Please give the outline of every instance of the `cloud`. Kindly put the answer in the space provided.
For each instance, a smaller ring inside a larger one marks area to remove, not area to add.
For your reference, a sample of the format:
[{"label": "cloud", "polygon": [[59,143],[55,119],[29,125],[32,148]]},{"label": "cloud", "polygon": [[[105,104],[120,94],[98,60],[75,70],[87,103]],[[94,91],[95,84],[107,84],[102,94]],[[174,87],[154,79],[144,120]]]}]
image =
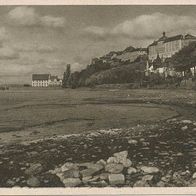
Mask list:
[{"label": "cloud", "polygon": [[109,30],[105,28],[96,26],[89,26],[85,28],[84,28],[82,32],[82,35],[88,38],[93,39],[104,41],[106,37],[109,33]]},{"label": "cloud", "polygon": [[4,41],[7,37],[7,32],[5,27],[0,27],[0,41]]},{"label": "cloud", "polygon": [[52,27],[63,27],[65,22],[64,18],[62,17],[56,17],[48,16],[44,16],[40,18],[40,21],[43,26]]},{"label": "cloud", "polygon": [[41,44],[28,44],[30,43],[26,44],[22,43],[20,44],[18,44],[14,46],[14,49],[20,52],[31,52],[46,53],[51,53],[57,50],[58,49],[54,47]]},{"label": "cloud", "polygon": [[17,52],[13,49],[9,47],[4,47],[0,48],[0,60],[12,60],[20,58],[19,57],[19,53]]},{"label": "cloud", "polygon": [[142,15],[135,18],[134,19],[125,21],[119,24],[115,27],[114,27],[110,33],[116,35],[128,36],[136,39],[140,38],[149,39],[159,36],[163,31],[170,32],[181,33],[185,31],[183,30],[191,30],[196,28],[196,22],[194,18],[190,16],[186,16],[170,15],[159,13],[153,13],[155,14],[147,15]]},{"label": "cloud", "polygon": [[63,27],[65,22],[65,19],[62,17],[46,16],[42,16],[37,13],[34,8],[26,6],[20,6],[11,10],[8,14],[8,18],[11,24],[18,26],[40,26],[57,28],[58,27]]},{"label": "cloud", "polygon": [[85,68],[86,68],[86,65],[78,63],[79,62],[74,62],[76,63],[71,64],[71,72],[80,71]]},{"label": "cloud", "polygon": [[170,33],[178,34],[185,33],[187,32],[192,33],[196,32],[196,21],[194,17],[190,16],[169,15],[161,13],[152,13],[154,14],[145,15],[141,15],[135,18],[129,20],[123,21],[124,22],[118,24],[112,28],[104,28],[96,26],[91,27],[87,27],[83,30],[88,34],[89,38],[94,38],[95,40],[98,36],[103,38],[108,39],[119,37],[123,37],[137,40],[146,40],[155,39],[161,35],[163,31],[167,31],[165,32]]}]

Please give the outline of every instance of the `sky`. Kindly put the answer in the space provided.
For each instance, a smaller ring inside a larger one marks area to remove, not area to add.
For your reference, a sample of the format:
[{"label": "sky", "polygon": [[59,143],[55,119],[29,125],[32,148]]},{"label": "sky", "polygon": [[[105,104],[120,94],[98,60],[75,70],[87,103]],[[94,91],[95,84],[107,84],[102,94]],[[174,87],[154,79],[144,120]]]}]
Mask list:
[{"label": "sky", "polygon": [[50,73],[61,77],[66,68],[66,64],[71,64],[72,72],[82,70],[90,63],[92,58],[101,56],[111,51],[115,51],[124,50],[127,46],[142,47],[146,47],[161,36],[164,30],[167,36],[189,33],[196,35],[196,6],[145,6],[123,5],[119,6],[115,5],[111,6],[107,5],[98,6],[94,5],[88,6],[82,5],[68,6],[56,6],[0,6],[0,83],[30,83],[32,73]]}]

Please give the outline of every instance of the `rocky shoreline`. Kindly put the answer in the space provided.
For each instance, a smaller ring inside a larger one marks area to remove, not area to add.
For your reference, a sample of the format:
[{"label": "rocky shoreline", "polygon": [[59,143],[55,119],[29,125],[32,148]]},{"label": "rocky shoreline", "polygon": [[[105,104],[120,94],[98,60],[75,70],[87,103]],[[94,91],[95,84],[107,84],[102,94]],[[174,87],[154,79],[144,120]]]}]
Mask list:
[{"label": "rocky shoreline", "polygon": [[100,130],[95,132],[73,135],[62,137],[55,137],[48,139],[35,141],[30,143],[24,143],[5,146],[0,146],[0,171],[1,175],[0,184],[1,187],[169,187],[196,186],[196,122],[184,119],[169,119],[167,121],[145,125],[140,125],[126,129],[120,129]]}]

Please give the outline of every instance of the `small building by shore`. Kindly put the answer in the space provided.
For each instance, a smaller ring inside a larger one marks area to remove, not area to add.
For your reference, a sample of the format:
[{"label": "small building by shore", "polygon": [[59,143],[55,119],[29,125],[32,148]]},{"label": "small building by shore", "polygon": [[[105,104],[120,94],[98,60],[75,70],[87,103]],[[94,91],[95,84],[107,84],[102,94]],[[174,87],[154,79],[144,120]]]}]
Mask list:
[{"label": "small building by shore", "polygon": [[32,74],[32,87],[47,87],[54,86],[52,87],[58,86],[62,86],[62,80],[57,77],[59,76],[53,76],[50,74]]}]

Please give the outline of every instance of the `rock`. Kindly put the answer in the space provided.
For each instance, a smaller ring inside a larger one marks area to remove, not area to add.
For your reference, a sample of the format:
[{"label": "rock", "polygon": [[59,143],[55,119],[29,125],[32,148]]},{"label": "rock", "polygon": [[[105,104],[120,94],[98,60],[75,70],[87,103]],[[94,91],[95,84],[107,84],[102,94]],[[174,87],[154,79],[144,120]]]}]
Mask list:
[{"label": "rock", "polygon": [[101,168],[90,168],[80,171],[80,174],[83,176],[81,177],[92,176],[94,175],[102,169],[103,168],[99,169]]},{"label": "rock", "polygon": [[183,153],[180,152],[175,155],[179,157],[184,155],[183,154]]},{"label": "rock", "polygon": [[61,166],[61,170],[62,172],[72,169],[78,169],[77,165],[73,163],[69,162],[66,162],[65,164]]},{"label": "rock", "polygon": [[39,182],[38,178],[34,177],[30,177],[27,181],[27,185],[29,185],[31,187],[38,187],[40,184],[40,180]]},{"label": "rock", "polygon": [[67,178],[63,180],[63,183],[65,187],[75,187],[80,185],[81,184],[81,180],[78,178]]},{"label": "rock", "polygon": [[110,157],[107,159],[107,163],[119,163],[119,162],[116,157]]},{"label": "rock", "polygon": [[106,181],[104,180],[100,180],[102,181],[94,182],[92,182],[88,183],[92,186],[97,187],[107,187],[108,185]]},{"label": "rock", "polygon": [[87,177],[83,177],[82,180],[83,183],[87,183],[91,180],[89,179],[92,179],[92,176],[85,176]]},{"label": "rock", "polygon": [[40,177],[40,181],[44,183],[44,187],[63,187],[64,185],[58,176],[54,174],[49,173],[45,173],[41,176]]},{"label": "rock", "polygon": [[62,173],[62,177],[65,178],[79,178],[79,170],[73,169],[69,169],[71,170],[67,170]]},{"label": "rock", "polygon": [[178,186],[186,186],[188,182],[189,181],[185,180],[184,176],[181,175],[181,172],[174,172],[172,176],[172,181]]},{"label": "rock", "polygon": [[113,156],[117,158],[118,162],[121,163],[126,160],[128,155],[128,151],[120,151],[122,152],[114,153]]},{"label": "rock", "polygon": [[41,173],[43,170],[43,168],[41,164],[39,163],[35,163],[37,164],[31,164],[29,168],[25,170],[25,174],[28,175],[35,175]]},{"label": "rock", "polygon": [[97,161],[96,165],[97,164],[104,166],[106,165],[106,161],[102,159],[98,161]]},{"label": "rock", "polygon": [[190,120],[182,120],[181,123],[186,124],[191,124],[193,122]]},{"label": "rock", "polygon": [[109,172],[110,173],[117,174],[122,172],[124,168],[125,167],[121,164],[111,163],[109,165],[108,163],[105,167],[105,171]]},{"label": "rock", "polygon": [[15,181],[10,179],[8,179],[6,183],[8,186],[14,186],[15,185]]},{"label": "rock", "polygon": [[92,169],[99,170],[103,169],[104,166],[101,164],[97,164],[89,162],[85,163],[78,164],[79,167],[85,167],[90,169],[91,168]]},{"label": "rock", "polygon": [[99,177],[100,177],[101,180],[108,180],[109,173],[101,173]]},{"label": "rock", "polygon": [[38,155],[39,153],[37,151],[34,151],[26,153],[28,154],[28,156],[34,157]]},{"label": "rock", "polygon": [[190,187],[196,187],[196,181],[194,181],[190,183],[189,186]]},{"label": "rock", "polygon": [[142,177],[142,181],[151,181],[153,179],[153,175],[146,175]]},{"label": "rock", "polygon": [[135,174],[137,171],[135,168],[131,167],[130,166],[127,170],[127,173],[130,175]]},{"label": "rock", "polygon": [[155,185],[158,187],[165,187],[166,186],[165,182],[161,181],[160,181]]},{"label": "rock", "polygon": [[132,164],[131,160],[127,159],[121,162],[122,163],[124,167],[130,167]]},{"label": "rock", "polygon": [[108,176],[110,185],[121,185],[125,183],[125,178],[123,174],[109,174],[109,178]]},{"label": "rock", "polygon": [[144,166],[140,168],[142,169],[141,170],[145,173],[149,174],[154,173],[158,173],[159,171],[160,170],[156,167],[150,167]]},{"label": "rock", "polygon": [[132,186],[135,187],[150,187],[150,186],[147,181],[143,180],[139,180]]},{"label": "rock", "polygon": [[193,131],[196,131],[196,128],[193,128]]},{"label": "rock", "polygon": [[184,131],[188,129],[188,126],[183,126],[185,127],[181,127],[181,130]]},{"label": "rock", "polygon": [[192,178],[195,179],[196,179],[196,171],[194,174],[193,172]]},{"label": "rock", "polygon": [[127,141],[129,142],[128,143],[132,145],[135,145],[139,142],[136,140],[131,139]]},{"label": "rock", "polygon": [[196,126],[196,122],[194,122],[193,125]]}]

